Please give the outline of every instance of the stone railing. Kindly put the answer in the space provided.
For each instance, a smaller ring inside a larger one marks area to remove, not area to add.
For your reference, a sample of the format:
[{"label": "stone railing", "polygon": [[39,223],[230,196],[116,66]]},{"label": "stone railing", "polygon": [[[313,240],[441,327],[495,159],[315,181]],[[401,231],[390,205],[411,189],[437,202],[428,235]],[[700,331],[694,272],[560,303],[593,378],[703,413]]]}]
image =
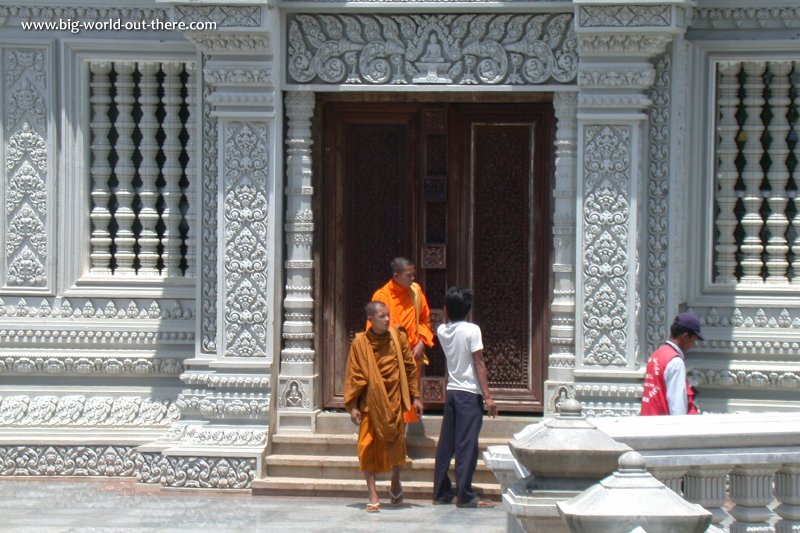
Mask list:
[{"label": "stone railing", "polygon": [[[727,531],[736,532],[752,531],[784,533],[800,531],[800,413],[784,412],[778,413],[727,414],[673,417],[592,418],[587,420],[615,440],[637,451],[645,458],[647,470],[666,485],[689,501],[703,506],[713,514],[713,524]],[[513,485],[509,477],[515,474],[512,467],[514,460],[507,448],[494,447],[486,453],[487,464],[502,478],[504,487]],[[517,435],[517,441],[532,429],[534,424]],[[519,514],[508,504],[509,511]],[[565,524],[562,531],[569,531]]]},{"label": "stone railing", "polygon": [[627,444],[645,457],[648,471],[687,500],[701,505],[713,513],[713,523],[731,531],[787,532],[800,531],[800,413],[775,413],[722,414],[710,415],[669,417],[596,418],[589,421],[617,441]]}]

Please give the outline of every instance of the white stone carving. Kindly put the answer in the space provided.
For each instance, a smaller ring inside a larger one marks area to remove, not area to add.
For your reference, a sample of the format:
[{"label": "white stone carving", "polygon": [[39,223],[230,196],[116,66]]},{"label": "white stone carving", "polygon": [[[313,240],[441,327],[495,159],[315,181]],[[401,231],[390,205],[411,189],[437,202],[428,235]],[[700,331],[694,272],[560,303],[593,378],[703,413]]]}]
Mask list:
[{"label": "white stone carving", "polygon": [[290,82],[298,83],[355,84],[538,84],[550,82],[567,83],[574,81],[577,67],[576,40],[573,33],[573,14],[539,15],[520,14],[400,15],[341,15],[291,14],[288,18],[288,34],[287,74]]},{"label": "white stone carving", "polygon": [[5,476],[91,476],[114,477],[130,477],[136,475],[137,468],[136,459],[139,455],[135,447],[123,446],[1,446],[0,451],[0,475]]},{"label": "white stone carving", "polygon": [[270,398],[269,394],[227,392],[223,393],[209,392],[199,392],[184,390],[178,397],[175,403],[184,415],[189,412],[201,413],[206,419],[220,419],[228,417],[262,418],[269,413]]},{"label": "white stone carving", "polygon": [[54,21],[70,19],[74,20],[100,22],[108,19],[137,21],[158,19],[165,21],[169,19],[169,15],[167,9],[153,8],[122,8],[106,6],[76,7],[65,6],[61,7],[25,4],[27,5],[18,5],[0,6],[0,26],[18,29],[20,20],[29,21]]},{"label": "white stone carving", "polygon": [[267,158],[267,123],[231,122],[226,126],[224,160],[225,183],[224,202],[225,242],[224,276],[225,292],[224,298],[225,306],[225,356],[264,357],[270,353],[266,323],[269,317],[267,290],[267,225],[268,203],[266,191],[268,163]]},{"label": "white stone carving", "polygon": [[772,28],[800,28],[800,7],[753,7],[709,8],[699,8],[695,10],[692,26],[693,29],[749,29]]},{"label": "white stone carving", "polygon": [[289,379],[285,384],[279,395],[279,408],[299,408],[308,409],[311,407],[309,399],[309,394],[301,381],[296,379]]},{"label": "white stone carving", "polygon": [[584,228],[583,279],[584,287],[583,322],[585,365],[616,366],[625,365],[628,346],[627,324],[629,320],[628,297],[631,289],[628,285],[628,221],[630,216],[627,197],[630,175],[630,159],[631,127],[622,125],[589,125],[584,127]]},{"label": "white stone carving", "polygon": [[591,34],[578,36],[580,56],[608,55],[629,56],[654,56],[664,53],[667,45],[671,42],[672,36],[668,34],[643,34],[639,33],[629,34],[616,33],[612,34]]},{"label": "white stone carving", "polygon": [[668,5],[656,5],[652,6],[640,5],[630,6],[624,5],[618,6],[578,6],[578,22],[580,27],[623,27],[627,28],[636,27],[657,27],[670,26],[672,22],[672,8]]},{"label": "white stone carving", "polygon": [[266,430],[249,427],[219,426],[203,426],[177,423],[172,426],[163,440],[172,440],[190,444],[197,444],[205,446],[248,446],[265,445],[267,441],[267,434]]},{"label": "white stone carving", "polygon": [[[90,271],[109,275],[111,271],[111,237],[108,227],[112,216],[108,207],[110,196],[108,185],[111,170],[108,160],[111,148],[108,136],[111,126],[107,111],[112,99],[110,95],[111,83],[109,77],[112,67],[111,62],[90,62],[89,67],[91,79],[90,84],[91,121],[90,126],[93,132],[91,148],[92,159],[90,173],[92,181],[91,199],[93,203],[90,215],[92,230],[90,238]],[[148,174],[146,170],[143,179],[147,179]]]},{"label": "white stone carving", "polygon": [[116,198],[117,206],[113,217],[117,224],[117,231],[112,241],[116,249],[114,256],[116,263],[115,273],[123,276],[135,274],[134,263],[135,258],[134,247],[136,240],[133,228],[135,217],[133,206],[134,192],[132,183],[136,170],[133,164],[132,157],[135,149],[132,136],[134,125],[132,114],[134,99],[134,82],[133,77],[136,66],[135,62],[125,61],[114,62],[113,68],[116,73],[116,93],[113,100],[118,112],[113,125],[119,135],[114,147],[118,156],[113,171],[117,178],[117,185],[112,192],[112,196]]},{"label": "white stone carving", "polygon": [[85,352],[77,354],[54,354],[40,355],[3,353],[0,357],[0,374],[23,375],[43,375],[52,376],[57,375],[135,377],[144,376],[178,376],[183,370],[183,361],[173,357],[141,355],[117,356]]},{"label": "white stone carving", "polygon": [[46,143],[47,131],[47,83],[45,69],[45,51],[32,49],[5,49],[4,54],[6,73],[4,86],[6,98],[3,107],[6,116],[5,125],[8,136],[5,165],[7,184],[5,212],[7,233],[5,241],[4,254],[7,266],[6,283],[11,286],[43,287],[47,285],[47,274],[45,268],[48,262],[48,203],[47,198],[48,164]]},{"label": "white stone carving", "polygon": [[233,489],[244,489],[249,488],[257,473],[255,458],[190,457],[174,456],[163,456],[159,454],[144,453],[136,455],[136,469],[138,480],[144,483],[156,483],[167,487],[184,488]]},{"label": "white stone carving", "polygon": [[196,34],[186,33],[187,38],[197,46],[199,50],[205,54],[212,54],[231,53],[235,54],[248,53],[257,53],[261,54],[270,53],[272,48],[269,34],[256,33]]},{"label": "white stone carving", "polygon": [[692,366],[689,372],[689,376],[693,383],[699,386],[705,385],[714,387],[733,388],[767,388],[796,389],[800,388],[800,370],[796,369],[792,370],[784,368],[779,370],[765,366],[761,368],[743,367],[737,364],[732,368],[708,368]]},{"label": "white stone carving", "polygon": [[185,22],[186,24],[216,22],[217,28],[246,27],[261,27],[261,8],[257,6],[211,6],[189,5],[175,5],[173,20]]},{"label": "white stone carving", "polygon": [[774,308],[756,307],[752,308],[740,307],[729,309],[720,309],[712,307],[707,310],[695,310],[705,325],[716,327],[759,328],[800,329],[800,314],[796,308]]},{"label": "white stone carving", "polygon": [[38,305],[29,305],[25,298],[18,298],[15,303],[7,303],[0,298],[0,317],[29,317],[79,319],[110,319],[143,320],[165,319],[172,320],[194,320],[194,311],[190,302],[172,301],[159,300],[143,301],[132,300],[126,301],[105,300],[75,299],[75,306],[70,299],[64,298],[60,299],[42,298]]},{"label": "white stone carving", "polygon": [[649,112],[649,178],[647,186],[646,244],[647,242],[646,263],[645,312],[646,327],[645,332],[646,351],[651,354],[667,337],[667,280],[669,212],[670,137],[671,75],[671,54],[665,54],[656,61],[656,76],[650,94],[653,104]]},{"label": "white stone carving", "polygon": [[159,148],[156,136],[159,128],[157,113],[159,101],[158,94],[158,81],[159,65],[154,62],[142,62],[137,65],[140,75],[138,100],[141,107],[141,117],[138,124],[141,134],[139,149],[141,156],[141,162],[138,169],[142,185],[137,192],[141,203],[138,217],[141,227],[137,242],[139,246],[138,257],[140,264],[138,272],[141,275],[158,275],[158,249],[159,241],[157,227],[159,216],[157,206],[159,194],[156,184],[159,176],[159,168],[157,161]]},{"label": "white stone carving", "polygon": [[655,69],[649,65],[620,65],[591,63],[579,66],[578,77],[578,82],[582,87],[591,88],[612,88],[616,87],[629,88],[649,88],[655,80]]},{"label": "white stone carving", "polygon": [[178,418],[178,411],[176,405],[170,401],[128,396],[110,397],[76,395],[50,396],[10,395],[0,396],[0,425],[9,427],[18,426],[79,426],[83,427],[108,426],[165,427]]},{"label": "white stone carving", "polygon": [[188,372],[180,376],[182,381],[191,386],[198,386],[214,388],[242,388],[265,389],[270,386],[270,376],[257,374],[227,374],[200,372],[194,373]]},{"label": "white stone carving", "polygon": [[[201,292],[200,299],[201,351],[205,353],[215,353],[217,349],[217,260],[218,178],[217,119],[212,114],[212,106],[208,99],[213,89],[203,80],[202,123],[202,233],[200,279]],[[207,62],[207,57],[203,56],[203,62]]]}]

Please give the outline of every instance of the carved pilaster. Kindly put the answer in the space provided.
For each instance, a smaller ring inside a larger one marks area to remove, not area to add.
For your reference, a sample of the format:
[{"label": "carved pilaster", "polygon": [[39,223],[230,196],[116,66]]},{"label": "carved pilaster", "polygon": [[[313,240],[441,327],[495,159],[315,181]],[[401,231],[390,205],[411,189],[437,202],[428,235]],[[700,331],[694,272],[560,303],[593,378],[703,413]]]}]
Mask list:
[{"label": "carved pilaster", "polygon": [[[645,6],[623,0],[610,5],[576,0],[576,30],[580,60],[578,72],[578,122],[579,142],[578,183],[577,258],[582,270],[577,274],[575,391],[592,415],[635,414],[642,375],[640,346],[662,332],[664,311],[655,307],[664,305],[664,249],[666,245],[666,181],[669,174],[667,138],[662,137],[669,128],[669,59],[653,60],[665,53],[675,35],[685,31],[687,7],[675,3]],[[642,154],[648,154],[650,165],[643,165]],[[644,329],[640,323],[642,313],[648,323]],[[645,128],[650,110],[651,128]],[[619,404],[620,395],[631,399]],[[653,267],[642,270],[640,262]],[[644,313],[639,311],[643,302],[647,306]],[[591,390],[592,397],[580,397]],[[655,97],[657,108],[651,108]]]},{"label": "carved pilaster", "polygon": [[550,340],[552,351],[549,357],[549,367],[546,391],[545,414],[555,414],[561,401],[568,397],[574,397],[573,377],[572,373],[575,363],[575,239],[577,148],[577,92],[559,92],[554,95],[554,105],[556,120],[556,145],[553,236],[554,246],[554,261],[553,265],[554,291],[551,307],[552,324]]},{"label": "carved pilaster", "polygon": [[49,289],[51,274],[51,240],[53,220],[51,191],[52,187],[51,171],[50,120],[51,90],[49,49],[40,48],[0,48],[4,77],[2,84],[2,103],[4,151],[3,182],[6,189],[2,224],[3,234],[3,260],[0,266],[1,284],[8,289],[41,292]]},{"label": "carved pilaster", "polygon": [[216,33],[186,33],[187,38],[197,46],[202,56],[202,101],[196,103],[203,109],[202,210],[199,216],[202,227],[198,330],[200,339],[196,357],[185,362],[186,370],[180,377],[186,386],[176,401],[182,415],[163,439],[140,449],[144,462],[140,477],[145,483],[158,482],[170,486],[194,486],[216,488],[247,488],[261,470],[261,457],[266,447],[272,398],[271,380],[279,302],[275,289],[275,275],[280,266],[281,251],[275,245],[279,181],[275,173],[277,148],[270,25],[278,23],[265,6],[229,6],[177,5],[172,10],[173,19],[186,22],[215,20],[218,24]]},{"label": "carved pilaster", "polygon": [[314,94],[310,92],[291,92],[286,95],[285,106],[287,120],[286,199],[285,239],[286,243],[284,318],[282,334],[284,344],[281,354],[281,369],[279,382],[278,419],[279,428],[290,428],[294,431],[312,431],[316,406],[313,393],[315,389],[315,364],[313,312],[314,308],[313,287],[314,272],[312,250],[314,225],[312,203],[311,119],[314,108]]}]

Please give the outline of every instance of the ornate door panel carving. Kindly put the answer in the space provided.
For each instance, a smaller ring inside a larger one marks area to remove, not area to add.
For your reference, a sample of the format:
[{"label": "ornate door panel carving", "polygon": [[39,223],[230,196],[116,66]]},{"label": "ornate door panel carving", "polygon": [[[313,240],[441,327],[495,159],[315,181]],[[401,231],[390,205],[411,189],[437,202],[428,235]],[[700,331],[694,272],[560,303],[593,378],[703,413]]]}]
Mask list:
[{"label": "ornate door panel carving", "polygon": [[490,385],[504,410],[541,410],[548,346],[551,245],[550,215],[552,123],[550,106],[519,106],[489,110],[484,106],[460,107],[455,117],[462,137],[457,143],[463,148],[456,180],[462,192],[462,205],[458,207],[462,247],[459,260],[463,265],[461,275],[474,290],[475,302],[472,318],[482,328]]},{"label": "ornate door panel carving", "polygon": [[[454,284],[473,286],[476,302],[472,318],[481,325],[493,392],[504,410],[541,410],[549,320],[551,245],[550,196],[552,192],[551,147],[554,139],[550,104],[355,103],[323,101],[320,162],[323,196],[317,203],[323,215],[322,282],[321,351],[325,408],[341,407],[344,367],[350,340],[364,325],[363,307],[375,289],[388,280],[388,263],[395,255],[410,255],[416,261],[419,280],[429,297],[434,327],[441,321],[445,288]],[[423,393],[428,407],[436,408],[443,401],[446,367],[439,345],[429,352],[431,363],[423,375]]]}]

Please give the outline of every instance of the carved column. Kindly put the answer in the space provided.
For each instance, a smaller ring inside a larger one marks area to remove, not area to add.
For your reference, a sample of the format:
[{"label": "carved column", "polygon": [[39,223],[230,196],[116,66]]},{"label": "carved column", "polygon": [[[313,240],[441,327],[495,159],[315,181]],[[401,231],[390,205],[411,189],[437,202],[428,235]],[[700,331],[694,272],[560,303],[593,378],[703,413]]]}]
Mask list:
[{"label": "carved column", "polygon": [[784,464],[775,475],[775,494],[776,498],[780,503],[775,509],[775,513],[782,517],[775,525],[775,529],[777,533],[791,533],[800,531],[800,464]]},{"label": "carved column", "polygon": [[545,384],[545,414],[555,415],[561,401],[569,397],[574,397],[573,374],[575,359],[575,235],[577,151],[577,122],[578,100],[575,92],[559,92],[554,95],[554,107],[556,119],[556,148],[554,202],[554,224],[553,231],[554,253],[553,271],[554,281],[553,301],[551,305],[552,321],[550,340],[552,349],[549,359],[548,379]]},{"label": "carved column", "polygon": [[[643,6],[625,0],[603,5],[586,0],[576,0],[576,30],[581,58],[579,66],[577,208],[577,264],[581,266],[576,278],[576,345],[575,394],[590,415],[634,415],[638,413],[643,372],[639,350],[643,343],[640,308],[647,291],[643,286],[640,253],[652,253],[645,245],[649,236],[646,218],[642,214],[648,206],[649,195],[662,192],[650,190],[653,178],[666,182],[664,172],[651,172],[644,159],[652,139],[646,138],[648,116],[656,80],[655,61],[667,50],[675,35],[685,32],[686,7],[679,3]],[[661,205],[649,206],[661,211]]]},{"label": "carved column", "polygon": [[736,520],[730,525],[730,533],[767,533],[775,531],[775,527],[771,523],[772,513],[768,506],[773,502],[773,477],[776,467],[769,465],[741,465],[735,467],[730,475],[731,491],[730,498],[735,503],[729,514]]},{"label": "carved column", "polygon": [[314,397],[316,375],[314,370],[313,277],[313,265],[312,248],[314,226],[312,204],[311,118],[313,114],[315,100],[313,92],[291,92],[284,98],[287,121],[286,198],[286,242],[284,320],[282,331],[284,346],[281,352],[281,366],[278,390],[278,429],[295,431],[313,431],[316,411]]},{"label": "carved column", "polygon": [[201,262],[198,293],[202,310],[197,321],[199,343],[195,358],[185,361],[186,372],[180,378],[187,385],[177,399],[182,414],[165,439],[141,449],[144,463],[139,471],[141,481],[179,487],[247,488],[259,474],[269,431],[272,365],[276,348],[275,331],[279,305],[274,280],[282,252],[275,245],[281,180],[276,174],[278,132],[272,74],[272,25],[277,25],[276,14],[266,7],[194,5],[173,7],[173,17],[182,22],[217,21],[216,33],[186,33],[202,54],[202,99],[203,121],[202,208],[198,216],[203,236],[198,255]]}]

